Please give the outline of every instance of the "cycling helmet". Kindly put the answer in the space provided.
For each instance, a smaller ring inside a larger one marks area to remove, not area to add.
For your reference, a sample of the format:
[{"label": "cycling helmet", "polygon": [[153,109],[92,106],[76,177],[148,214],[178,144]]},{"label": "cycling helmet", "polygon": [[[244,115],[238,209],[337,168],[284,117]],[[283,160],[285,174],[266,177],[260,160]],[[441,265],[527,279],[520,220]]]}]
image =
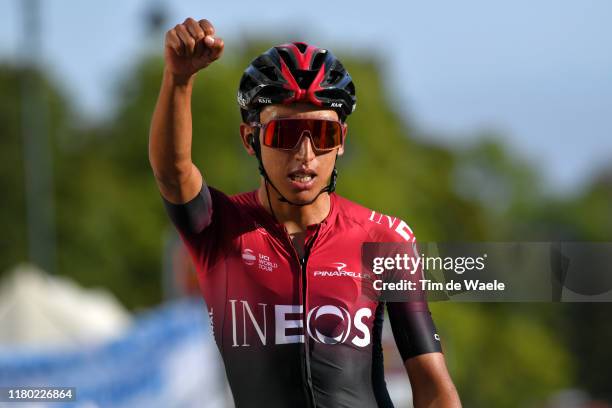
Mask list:
[{"label": "cycling helmet", "polygon": [[273,47],[254,59],[244,72],[240,82],[237,98],[243,121],[248,122],[257,120],[257,115],[262,106],[273,104],[284,104],[302,101],[336,110],[342,122],[354,110],[356,105],[355,88],[351,77],[341,63],[330,51],[300,42],[294,42]]}]

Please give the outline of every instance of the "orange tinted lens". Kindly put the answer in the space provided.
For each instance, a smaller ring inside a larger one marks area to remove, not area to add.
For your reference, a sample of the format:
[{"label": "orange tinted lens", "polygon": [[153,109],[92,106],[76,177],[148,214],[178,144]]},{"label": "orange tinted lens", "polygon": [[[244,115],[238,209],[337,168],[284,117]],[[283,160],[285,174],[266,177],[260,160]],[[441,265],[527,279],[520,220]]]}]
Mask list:
[{"label": "orange tinted lens", "polygon": [[312,132],[312,139],[314,144],[317,149],[331,149],[341,145],[342,139],[342,129],[340,123],[332,121],[320,120],[314,122],[314,128]]},{"label": "orange tinted lens", "polygon": [[278,129],[278,121],[272,120],[265,125],[265,129],[263,141],[266,146],[277,148],[283,148],[281,146],[280,133]]},{"label": "orange tinted lens", "polygon": [[264,144],[270,147],[285,149],[293,149],[297,144],[300,138],[304,128],[298,122],[302,122],[297,120],[272,120],[266,125],[266,129],[264,141]]},{"label": "orange tinted lens", "polygon": [[266,146],[283,149],[292,149],[296,147],[302,136],[310,136],[313,143],[316,149],[331,149],[340,145],[342,141],[342,129],[340,123],[332,121],[315,119],[280,119],[268,122],[265,127],[264,138],[264,143]]}]

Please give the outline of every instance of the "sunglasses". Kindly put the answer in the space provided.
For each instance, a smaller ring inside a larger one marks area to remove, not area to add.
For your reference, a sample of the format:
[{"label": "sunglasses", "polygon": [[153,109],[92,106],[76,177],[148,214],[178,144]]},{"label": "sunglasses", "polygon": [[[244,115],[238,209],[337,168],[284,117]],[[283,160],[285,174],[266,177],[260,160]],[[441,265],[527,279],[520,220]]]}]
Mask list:
[{"label": "sunglasses", "polygon": [[262,129],[263,137],[263,144],[269,147],[286,150],[292,150],[296,148],[304,135],[310,138],[315,149],[319,151],[329,151],[342,145],[344,139],[346,128],[342,123],[338,121],[317,119],[288,118],[286,119],[275,119],[263,124],[255,122],[250,125]]}]

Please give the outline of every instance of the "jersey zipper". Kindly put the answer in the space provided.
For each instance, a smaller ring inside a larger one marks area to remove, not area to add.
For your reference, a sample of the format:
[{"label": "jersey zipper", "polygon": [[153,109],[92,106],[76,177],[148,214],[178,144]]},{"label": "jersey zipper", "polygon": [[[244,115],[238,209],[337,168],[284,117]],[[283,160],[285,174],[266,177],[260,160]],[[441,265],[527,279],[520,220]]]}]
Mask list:
[{"label": "jersey zipper", "polygon": [[303,309],[302,320],[304,341],[301,349],[302,359],[302,373],[306,388],[306,394],[309,401],[308,405],[313,408],[316,408],[316,402],[312,380],[310,364],[310,358],[309,335],[307,331],[307,315],[308,311],[307,284],[307,263],[310,251],[318,235],[320,228],[320,224],[315,233],[308,242],[305,242],[304,251],[304,257],[300,258],[298,253],[292,243],[285,226],[283,228],[287,241],[292,249],[294,254],[300,265],[302,289],[302,303]]},{"label": "jersey zipper", "polygon": [[304,256],[301,260],[302,274],[302,290],[304,307],[303,318],[304,342],[304,366],[308,390],[311,399],[312,407],[316,407],[316,403],[312,381],[310,362],[310,351],[309,346],[310,340],[307,328],[308,303],[307,290],[307,262],[310,251],[310,248],[316,236],[311,240],[311,245],[305,246]]}]

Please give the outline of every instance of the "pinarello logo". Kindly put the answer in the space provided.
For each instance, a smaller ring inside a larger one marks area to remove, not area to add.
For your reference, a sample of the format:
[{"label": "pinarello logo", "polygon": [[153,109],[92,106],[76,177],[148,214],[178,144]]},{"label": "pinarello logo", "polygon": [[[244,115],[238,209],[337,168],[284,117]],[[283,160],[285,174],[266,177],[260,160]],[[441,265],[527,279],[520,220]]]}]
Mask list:
[{"label": "pinarello logo", "polygon": [[[311,338],[320,343],[329,344],[336,344],[345,342],[350,334],[351,328],[351,316],[347,309],[338,306],[328,305],[324,305],[315,307],[309,311],[307,319],[307,331]],[[321,333],[318,328],[323,329],[327,334]]]},{"label": "pinarello logo", "polygon": [[343,262],[334,262],[330,265],[336,270],[317,270],[312,273],[316,277],[347,277],[361,279],[366,279],[370,277],[370,275],[366,273],[357,272],[344,269],[347,268],[347,264]]},{"label": "pinarello logo", "polygon": [[252,250],[248,248],[244,250],[242,254],[242,258],[245,264],[248,265],[252,265],[256,262],[257,258]]}]

